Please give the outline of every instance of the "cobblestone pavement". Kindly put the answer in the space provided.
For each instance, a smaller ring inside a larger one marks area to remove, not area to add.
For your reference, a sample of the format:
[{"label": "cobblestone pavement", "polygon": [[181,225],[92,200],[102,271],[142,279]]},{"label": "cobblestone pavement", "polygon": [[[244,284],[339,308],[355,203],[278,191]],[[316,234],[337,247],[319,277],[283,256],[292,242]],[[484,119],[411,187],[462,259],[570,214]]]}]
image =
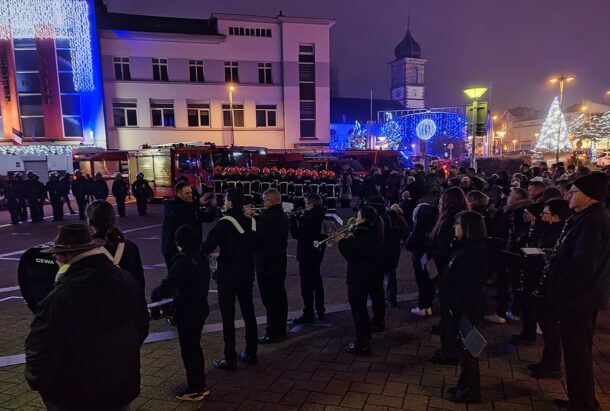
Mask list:
[{"label": "cobblestone pavement", "polygon": [[[438,337],[430,334],[430,327],[439,320],[437,316],[421,320],[409,314],[416,289],[408,253],[403,251],[399,269],[399,292],[404,299],[399,308],[387,310],[387,330],[373,337],[373,354],[367,357],[355,357],[343,351],[343,346],[352,340],[353,332],[351,317],[346,304],[345,263],[336,250],[328,250],[323,267],[328,313],[327,324],[293,329],[288,340],[280,345],[260,347],[258,367],[241,365],[236,373],[207,368],[207,383],[212,393],[201,403],[181,403],[173,398],[172,390],[185,381],[177,341],[170,326],[161,321],[151,323],[151,338],[160,340],[142,346],[142,393],[133,403],[134,409],[145,410],[351,410],[356,409],[371,410],[554,410],[552,398],[566,398],[563,380],[534,380],[524,367],[539,358],[542,343],[540,337],[536,346],[516,347],[503,342],[516,331],[520,324],[511,321],[506,325],[488,325],[483,331],[491,344],[480,359],[483,403],[478,405],[457,405],[446,400],[446,389],[456,383],[458,369],[454,367],[434,366],[427,361],[439,344]],[[47,222],[35,225],[6,226],[6,212],[0,215],[0,375],[0,409],[31,410],[44,408],[37,393],[31,391],[24,380],[22,364],[6,365],[9,360],[19,362],[15,355],[23,353],[23,344],[32,316],[19,298],[19,291],[9,289],[17,284],[15,268],[20,251],[34,244],[52,239],[55,233],[55,223]],[[165,276],[159,249],[161,206],[152,204],[149,216],[120,219],[120,225],[140,247],[147,270],[147,293]],[[599,315],[594,344],[594,355],[598,397],[604,409],[610,410],[610,309]],[[202,339],[207,367],[211,360],[222,356],[222,334],[216,297],[213,291],[210,295],[211,311]],[[291,256],[287,281],[290,309],[296,315],[301,307],[296,262]],[[255,303],[257,315],[262,319],[265,313],[255,286]],[[243,347],[243,327],[237,330],[238,347]],[[288,253],[293,256],[295,243],[291,240]],[[75,216],[69,216],[67,221],[75,221]]]}]

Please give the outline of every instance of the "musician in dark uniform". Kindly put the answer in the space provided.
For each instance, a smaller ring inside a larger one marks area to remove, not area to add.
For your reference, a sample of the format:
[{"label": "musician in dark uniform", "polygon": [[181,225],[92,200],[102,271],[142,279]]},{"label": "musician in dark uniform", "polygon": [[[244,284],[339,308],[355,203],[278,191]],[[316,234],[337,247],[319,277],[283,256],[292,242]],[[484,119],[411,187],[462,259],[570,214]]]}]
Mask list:
[{"label": "musician in dark uniform", "polygon": [[53,288],[55,281],[55,277],[58,271],[59,267],[53,258],[48,254],[42,253],[42,251],[51,247],[52,243],[46,243],[31,248],[24,253],[19,260],[18,267],[18,282],[21,293],[29,309],[34,313],[38,304]]},{"label": "musician in dark uniform", "polygon": [[129,185],[126,179],[124,179],[121,173],[117,172],[115,176],[115,180],[112,185],[112,193],[115,198],[118,213],[121,218],[126,216],[125,206],[125,202],[126,198],[129,193]]},{"label": "musician in dark uniform", "polygon": [[602,409],[595,396],[595,382],[593,373],[592,354],[592,343],[598,311],[607,305],[607,291],[610,272],[610,215],[603,202],[606,195],[608,177],[602,173],[593,173],[575,180],[567,195],[570,208],[575,214],[567,220],[565,229],[559,239],[555,254],[550,261],[550,270],[547,300],[556,305],[559,319],[563,347],[569,402],[568,411],[590,411]]},{"label": "musician in dark uniform", "polygon": [[62,199],[63,195],[63,186],[56,172],[51,172],[49,175],[49,180],[46,184],[46,189],[52,207],[53,213],[53,221],[59,221],[63,220],[63,203]]},{"label": "musician in dark uniform", "polygon": [[302,316],[294,319],[293,323],[314,323],[314,305],[319,320],[323,320],[325,312],[324,301],[324,289],[320,269],[324,254],[324,247],[318,250],[314,246],[314,241],[319,241],[323,239],[322,229],[325,213],[320,195],[314,195],[307,196],[306,210],[300,219],[294,214],[290,221],[290,231],[293,238],[297,240],[297,259],[299,263],[299,271],[301,287],[301,295],[303,299],[304,307]]},{"label": "musician in dark uniform", "polygon": [[44,210],[43,208],[46,197],[46,189],[44,184],[39,181],[39,176],[33,173],[30,173],[25,183],[28,203],[30,210],[31,219],[32,223],[42,222],[44,218]]},{"label": "musician in dark uniform", "polygon": [[144,175],[142,172],[138,172],[136,176],[136,180],[132,184],[132,192],[136,200],[138,212],[139,216],[145,216],[147,213],[147,203],[152,194],[152,190],[148,182],[144,177]]},{"label": "musician in dark uniform", "polygon": [[[209,254],[220,247],[220,253],[217,259],[216,279],[218,287],[218,296],[223,326],[224,348],[224,359],[213,360],[213,366],[220,369],[233,370],[237,369],[237,360],[253,365],[257,364],[258,333],[252,295],[255,272],[255,253],[258,241],[255,220],[244,215],[243,209],[244,205],[243,193],[236,189],[229,189],[225,195],[224,204],[226,213],[208,234],[206,241],[202,244],[201,249],[204,254]],[[246,350],[237,355],[235,340],[235,302],[236,298],[239,303],[246,330]]]},{"label": "musician in dark uniform", "polygon": [[16,179],[14,174],[9,174],[8,178],[8,182],[4,188],[4,194],[6,201],[12,224],[19,224],[20,210],[19,198],[20,190],[19,183]]},{"label": "musician in dark uniform", "polygon": [[97,172],[95,175],[95,178],[92,183],[92,187],[93,197],[97,200],[107,200],[109,192],[108,186],[101,172]]},{"label": "musician in dark uniform", "polygon": [[257,229],[261,243],[256,255],[256,271],[258,284],[262,302],[266,309],[267,319],[266,334],[258,340],[260,344],[269,344],[278,343],[287,337],[286,328],[288,312],[288,303],[285,285],[287,262],[287,243],[290,224],[289,220],[282,208],[282,199],[279,191],[275,189],[269,189],[263,193],[263,204],[265,209],[257,220]]},{"label": "musician in dark uniform", "polygon": [[88,187],[88,183],[79,169],[74,172],[75,179],[71,183],[72,192],[76,200],[79,212],[79,220],[85,220],[85,214],[87,203]]},{"label": "musician in dark uniform", "polygon": [[344,235],[339,237],[339,250],[348,262],[347,275],[348,297],[353,319],[355,331],[355,341],[347,345],[344,349],[349,353],[365,355],[370,353],[371,329],[367,305],[367,300],[371,281],[375,281],[377,273],[377,267],[382,254],[383,239],[382,224],[374,208],[370,207],[364,207],[358,212],[357,223],[352,237]]}]

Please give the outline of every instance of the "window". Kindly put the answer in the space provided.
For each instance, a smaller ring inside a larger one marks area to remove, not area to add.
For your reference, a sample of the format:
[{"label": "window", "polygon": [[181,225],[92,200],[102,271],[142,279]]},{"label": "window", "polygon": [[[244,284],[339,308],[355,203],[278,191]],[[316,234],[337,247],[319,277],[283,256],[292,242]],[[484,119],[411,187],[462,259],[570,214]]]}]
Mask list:
[{"label": "window", "polygon": [[189,60],[190,81],[193,82],[201,83],[205,82],[204,75],[203,64],[203,60]]},{"label": "window", "polygon": [[130,59],[127,57],[113,57],[114,71],[116,81],[117,80],[131,80],[130,69]]},{"label": "window", "polygon": [[210,127],[210,111],[209,104],[187,104],[188,124],[189,127]]},{"label": "window", "polygon": [[174,107],[173,103],[151,103],[152,125],[155,127],[175,127]]},{"label": "window", "polygon": [[300,134],[301,138],[315,138],[316,101],[315,86],[315,49],[313,44],[301,44],[299,47],[299,89],[300,111]]},{"label": "window", "polygon": [[[234,127],[244,127],[244,106],[239,104],[233,104]],[[231,127],[231,110],[229,104],[223,104],[223,125],[226,127]]]},{"label": "window", "polygon": [[277,127],[277,110],[275,105],[256,105],[256,127]]},{"label": "window", "polygon": [[262,84],[272,84],[272,67],[271,63],[259,63],[258,65],[259,83]]},{"label": "window", "polygon": [[134,102],[113,102],[113,111],[114,121],[115,127],[137,127],[137,104]]},{"label": "window", "polygon": [[63,116],[64,133],[65,137],[82,137],[83,133],[81,121],[81,116]]},{"label": "window", "polygon": [[237,27],[233,26],[229,28],[229,35],[242,36],[268,37],[272,37],[272,30],[263,28],[251,28]]},{"label": "window", "polygon": [[224,63],[225,73],[225,82],[232,83],[239,83],[238,66],[238,62],[226,62]]},{"label": "window", "polygon": [[167,59],[152,58],[153,70],[153,81],[163,81],[165,82],[169,81],[168,76],[168,70]]}]

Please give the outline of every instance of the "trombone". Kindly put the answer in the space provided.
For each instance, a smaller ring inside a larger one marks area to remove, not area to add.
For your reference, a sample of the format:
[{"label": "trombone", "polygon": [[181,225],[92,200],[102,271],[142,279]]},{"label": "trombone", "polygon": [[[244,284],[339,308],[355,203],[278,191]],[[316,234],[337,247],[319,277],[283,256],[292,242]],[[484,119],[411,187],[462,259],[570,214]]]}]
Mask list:
[{"label": "trombone", "polygon": [[348,238],[354,235],[353,230],[357,224],[357,220],[356,217],[351,217],[345,224],[334,231],[325,239],[320,241],[314,241],[313,245],[316,250],[320,251],[324,245],[331,247],[336,246],[339,242],[340,238]]}]

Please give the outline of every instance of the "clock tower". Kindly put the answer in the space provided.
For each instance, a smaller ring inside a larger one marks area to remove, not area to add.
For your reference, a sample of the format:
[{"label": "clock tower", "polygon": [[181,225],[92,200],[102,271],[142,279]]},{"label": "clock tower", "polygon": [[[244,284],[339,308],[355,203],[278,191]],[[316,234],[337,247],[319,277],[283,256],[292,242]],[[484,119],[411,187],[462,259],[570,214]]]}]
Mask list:
[{"label": "clock tower", "polygon": [[427,61],[421,57],[421,46],[413,39],[408,26],[406,34],[402,41],[395,48],[395,60],[390,63],[391,69],[391,100],[398,101],[408,109],[421,109],[425,108],[424,66]]}]

